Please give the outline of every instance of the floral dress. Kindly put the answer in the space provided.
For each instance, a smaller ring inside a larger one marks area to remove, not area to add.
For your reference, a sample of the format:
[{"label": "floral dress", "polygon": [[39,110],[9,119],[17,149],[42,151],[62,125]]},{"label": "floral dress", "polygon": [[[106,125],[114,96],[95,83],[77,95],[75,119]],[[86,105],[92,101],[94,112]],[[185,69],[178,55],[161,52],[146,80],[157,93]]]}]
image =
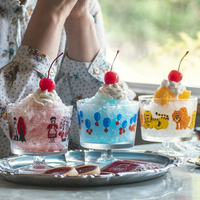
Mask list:
[{"label": "floral dress", "polygon": [[[0,158],[5,157],[10,155],[9,133],[7,119],[7,105],[11,103],[18,102],[29,94],[34,93],[39,86],[39,82],[45,75],[46,77],[50,65],[52,61],[49,57],[38,50],[28,46],[21,45],[21,41],[32,13],[36,4],[36,0],[27,0],[25,5],[20,5],[19,0],[0,0],[0,57],[0,128]],[[63,30],[58,54],[65,52],[64,57],[58,59],[56,63],[52,66],[50,73],[50,78],[54,79],[56,83],[56,90],[65,105],[74,105],[71,129],[69,136],[69,149],[75,149],[80,148],[79,138],[78,123],[76,111],[76,101],[84,98],[93,96],[98,90],[98,88],[103,84],[104,74],[110,69],[105,60],[105,48],[103,22],[100,7],[97,0],[90,0],[89,5],[89,9],[91,14],[94,18],[95,27],[100,47],[100,50],[92,62],[79,62],[72,60],[67,57],[67,39],[65,31]]]}]

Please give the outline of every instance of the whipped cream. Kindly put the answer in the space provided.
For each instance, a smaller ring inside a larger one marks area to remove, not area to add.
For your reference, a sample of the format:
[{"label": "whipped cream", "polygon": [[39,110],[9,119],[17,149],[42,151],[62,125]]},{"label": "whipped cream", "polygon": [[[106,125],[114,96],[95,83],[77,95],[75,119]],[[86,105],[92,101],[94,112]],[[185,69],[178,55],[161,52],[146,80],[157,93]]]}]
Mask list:
[{"label": "whipped cream", "polygon": [[166,79],[164,79],[161,84],[161,87],[164,86],[168,88],[169,90],[173,91],[174,95],[177,96],[183,93],[184,90],[186,90],[186,87],[181,84],[183,83],[179,82],[170,81]]},{"label": "whipped cream", "polygon": [[56,104],[57,105],[62,104],[62,101],[58,95],[55,90],[48,92],[48,90],[46,90],[42,91],[39,87],[33,94],[30,94],[20,102],[21,105],[29,107],[34,106],[36,104],[42,105],[43,106]]},{"label": "whipped cream", "polygon": [[50,92],[47,91],[49,90],[46,90],[42,91],[39,87],[32,95],[31,97],[35,103],[44,105],[51,104],[61,103],[62,102],[60,98],[56,92],[55,90],[54,90]]},{"label": "whipped cream", "polygon": [[99,88],[99,93],[105,96],[109,99],[118,99],[122,100],[123,98],[123,100],[128,99],[127,96],[127,92],[128,86],[123,82],[117,82],[119,83],[112,84],[106,85],[108,84],[103,84],[103,86]]}]

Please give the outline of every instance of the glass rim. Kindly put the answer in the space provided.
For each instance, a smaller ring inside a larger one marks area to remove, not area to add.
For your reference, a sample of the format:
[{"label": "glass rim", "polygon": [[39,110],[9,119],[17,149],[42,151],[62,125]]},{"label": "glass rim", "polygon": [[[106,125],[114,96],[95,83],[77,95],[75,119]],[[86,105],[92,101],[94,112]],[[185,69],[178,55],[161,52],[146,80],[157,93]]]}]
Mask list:
[{"label": "glass rim", "polygon": [[30,109],[41,110],[45,108],[49,109],[47,110],[56,109],[60,109],[69,108],[73,108],[73,105],[71,105],[57,106],[56,107],[50,106],[46,107],[48,106],[42,106],[42,105],[38,107],[32,106],[25,107],[23,106],[24,107],[19,106],[15,106],[17,105],[13,103],[12,104],[8,104],[7,106],[8,110],[9,108],[14,109],[12,108],[20,109],[29,110]]},{"label": "glass rim", "polygon": [[[154,95],[141,95],[137,97],[139,98],[137,99],[142,100],[150,100],[154,99],[158,101],[160,101],[166,98],[154,98]],[[186,101],[191,100],[189,101],[194,100],[194,101],[198,100],[198,97],[194,96],[190,96],[190,98],[181,99],[183,98],[179,99],[181,98],[176,98],[170,99],[167,101]]]},{"label": "glass rim", "polygon": [[120,104],[113,104],[102,102],[98,102],[94,101],[90,102],[84,102],[84,100],[78,100],[77,102],[77,106],[78,104],[81,105],[79,104],[86,105],[98,105],[103,106],[103,105],[111,107],[112,106],[118,106],[118,105],[122,106],[137,105],[139,104],[139,101],[135,100],[129,100],[129,103],[126,103],[122,104],[124,103]]}]

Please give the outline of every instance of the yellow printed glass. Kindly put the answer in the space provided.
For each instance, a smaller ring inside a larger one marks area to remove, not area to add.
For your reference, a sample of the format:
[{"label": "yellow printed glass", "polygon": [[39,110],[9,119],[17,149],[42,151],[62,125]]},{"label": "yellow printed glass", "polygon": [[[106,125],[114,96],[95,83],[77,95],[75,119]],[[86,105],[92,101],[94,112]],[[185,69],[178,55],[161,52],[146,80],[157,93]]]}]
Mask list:
[{"label": "yellow printed glass", "polygon": [[197,106],[197,97],[192,96],[188,99],[170,99],[167,104],[162,105],[159,101],[162,100],[158,98],[154,100],[153,96],[142,95],[144,96],[139,96],[140,108],[140,114],[141,128],[142,136],[143,140],[149,141],[162,142],[171,142],[186,141],[191,139],[193,135],[193,131],[194,129],[196,116]]}]

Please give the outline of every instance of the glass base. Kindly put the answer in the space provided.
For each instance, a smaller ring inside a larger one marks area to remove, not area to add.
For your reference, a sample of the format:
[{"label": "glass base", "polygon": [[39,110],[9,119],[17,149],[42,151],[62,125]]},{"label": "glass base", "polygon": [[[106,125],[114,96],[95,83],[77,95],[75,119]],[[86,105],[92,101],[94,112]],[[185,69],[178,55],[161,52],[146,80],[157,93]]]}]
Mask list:
[{"label": "glass base", "polygon": [[185,155],[191,157],[189,158],[194,157],[198,157],[200,152],[200,142],[195,135],[194,135],[192,140],[190,141],[175,143],[174,144],[175,147],[179,150],[185,152]]},{"label": "glass base", "polygon": [[53,167],[51,167],[47,165],[40,165],[36,166],[33,164],[30,165],[18,168],[15,172],[19,173],[20,174],[40,174],[45,171],[52,168]]},{"label": "glass base", "polygon": [[31,165],[27,165],[19,168],[14,171],[20,174],[40,174],[44,171],[53,167],[48,166],[46,162],[45,161],[45,157],[43,156],[34,156],[33,159],[33,163]]},{"label": "glass base", "polygon": [[32,164],[30,164],[20,167],[16,169],[15,168],[15,173],[22,174],[40,174],[45,171],[47,170],[55,167],[65,166],[68,164],[64,161],[57,161],[57,162],[53,160],[47,163],[45,161],[45,157],[43,156],[33,156],[33,160]]},{"label": "glass base", "polygon": [[33,151],[26,151],[22,149],[14,148],[11,144],[11,152],[14,154],[19,155],[23,155],[38,156],[47,156],[56,155],[65,154],[67,151],[67,149],[63,151],[55,151],[43,152],[37,151],[39,152]]},{"label": "glass base", "polygon": [[180,137],[171,137],[151,136],[142,134],[142,139],[146,141],[157,142],[164,142],[162,141],[169,142],[175,142],[190,141],[192,139],[193,135],[191,135],[183,137],[179,136]]},{"label": "glass base", "polygon": [[102,150],[103,149],[117,149],[126,148],[130,148],[134,146],[134,143],[133,142],[121,143],[116,143],[110,144],[112,143],[108,144],[110,143],[107,144],[103,143],[91,143],[81,142],[81,146],[85,148],[91,149],[95,149],[99,150],[98,149]]},{"label": "glass base", "polygon": [[116,161],[117,159],[113,157],[112,150],[102,150],[101,156],[96,160],[96,163],[108,163]]},{"label": "glass base", "polygon": [[158,149],[158,152],[169,156],[179,156],[177,157],[181,156],[184,156],[185,155],[184,152],[175,151],[171,146],[172,145],[168,142],[164,142],[162,143],[162,147],[159,151]]}]

